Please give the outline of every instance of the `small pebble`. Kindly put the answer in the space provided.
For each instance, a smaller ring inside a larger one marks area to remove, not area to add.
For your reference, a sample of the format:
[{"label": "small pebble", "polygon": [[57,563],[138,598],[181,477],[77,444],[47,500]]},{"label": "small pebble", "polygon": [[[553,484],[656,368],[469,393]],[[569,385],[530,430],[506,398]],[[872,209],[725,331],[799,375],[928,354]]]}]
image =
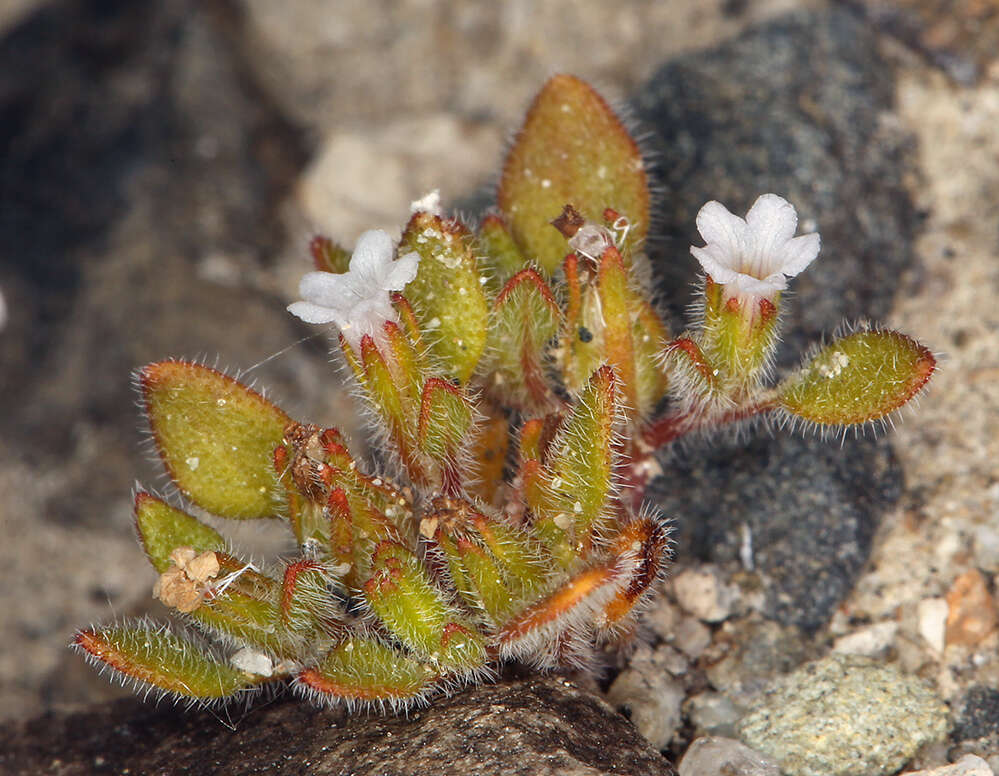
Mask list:
[{"label": "small pebble", "polygon": [[920,600],[917,606],[917,620],[919,633],[929,646],[937,653],[942,653],[946,642],[946,625],[948,617],[948,605],[946,600],[942,598],[928,598]]},{"label": "small pebble", "polygon": [[726,585],[716,567],[707,564],[698,568],[686,569],[676,576],[673,581],[673,589],[677,602],[683,609],[704,622],[715,623],[723,621],[731,614],[735,595],[734,589]]},{"label": "small pebble", "polygon": [[678,766],[678,776],[780,776],[780,771],[777,765],[735,739],[716,737],[703,737],[695,740],[686,751]]},{"label": "small pebble", "polygon": [[689,671],[690,664],[687,658],[683,653],[669,645],[660,645],[656,651],[655,662],[660,665],[673,676],[680,677],[684,675]]},{"label": "small pebble", "polygon": [[711,630],[699,620],[692,617],[685,617],[676,626],[671,640],[673,645],[694,661],[701,656],[710,644],[712,639]]},{"label": "small pebble", "polygon": [[985,578],[976,568],[962,574],[956,579],[946,597],[948,612],[946,623],[946,643],[973,646],[980,642],[995,630],[997,623],[996,603],[989,591]]},{"label": "small pebble", "polygon": [[655,600],[652,606],[643,616],[642,621],[647,626],[661,639],[665,641],[672,640],[676,629],[683,616],[679,608],[668,600],[665,596],[660,595]]},{"label": "small pebble", "polygon": [[714,635],[714,640],[701,659],[705,664],[705,674],[713,687],[722,689],[737,704],[747,708],[753,705],[761,694],[772,687],[776,678],[785,675],[810,658],[809,649],[800,630],[793,626],[784,626],[755,614],[743,618],[727,620]]},{"label": "small pebble", "polygon": [[999,573],[999,531],[989,525],[981,525],[976,528],[973,541],[973,551],[976,566],[988,573],[994,574]]},{"label": "small pebble", "polygon": [[886,621],[871,625],[837,638],[833,645],[833,652],[845,654],[863,655],[869,657],[879,657],[884,655],[892,645],[898,632],[898,623],[894,621]]},{"label": "small pebble", "polygon": [[962,741],[989,737],[999,742],[999,689],[983,684],[975,684],[969,688],[962,699],[960,711],[954,733],[955,740]]},{"label": "small pebble", "polygon": [[745,713],[745,709],[737,705],[727,695],[709,690],[690,697],[684,704],[684,712],[694,727],[696,735],[732,736],[735,732],[735,725]]},{"label": "small pebble", "polygon": [[633,667],[622,672],[611,685],[607,693],[608,703],[624,712],[642,735],[656,748],[662,750],[668,746],[681,724],[681,705],[685,696],[684,686],[663,670],[654,668],[651,664],[645,664],[650,670],[643,670]]},{"label": "small pebble", "polygon": [[928,770],[910,771],[900,775],[902,776],[994,776],[993,770],[985,760],[975,755],[967,754],[955,763]]}]

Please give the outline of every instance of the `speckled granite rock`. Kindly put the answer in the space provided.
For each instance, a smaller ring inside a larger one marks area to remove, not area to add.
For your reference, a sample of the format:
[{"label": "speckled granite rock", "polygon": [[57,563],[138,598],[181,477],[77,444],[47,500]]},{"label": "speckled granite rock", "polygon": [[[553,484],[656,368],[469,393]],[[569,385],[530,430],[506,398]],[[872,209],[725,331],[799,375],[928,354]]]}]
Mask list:
[{"label": "speckled granite rock", "polygon": [[961,712],[955,730],[955,737],[959,740],[995,736],[999,741],[999,692],[996,688],[977,685],[970,689],[963,700]]},{"label": "speckled granite rock", "polygon": [[897,771],[922,745],[944,738],[949,728],[948,708],[925,682],[864,657],[835,654],[798,669],[765,695],[737,726],[740,738],[751,747],[775,760],[784,772],[792,776],[879,776]]},{"label": "speckled granite rock", "polygon": [[358,716],[350,719],[291,700],[253,709],[230,731],[212,713],[150,708],[130,700],[72,715],[49,714],[29,722],[8,724],[0,729],[0,772],[12,776],[75,776],[122,773],[221,776],[328,774],[342,776],[442,776],[446,774],[532,776],[594,776],[625,773],[637,776],[670,776],[672,768],[630,725],[607,705],[568,682],[552,679],[480,687],[437,702],[431,710],[414,712],[407,717]]},{"label": "speckled granite rock", "polygon": [[[686,248],[697,241],[692,215],[706,200],[717,199],[739,213],[761,192],[776,191],[794,202],[804,223],[822,233],[821,257],[795,283],[785,318],[785,343],[777,357],[782,368],[796,362],[807,344],[830,332],[845,318],[885,316],[895,289],[894,277],[911,262],[917,215],[903,183],[910,167],[907,136],[878,117],[893,104],[893,69],[880,57],[874,32],[846,10],[792,15],[762,27],[718,49],[677,59],[661,69],[635,99],[639,118],[654,127],[660,140],[654,140],[665,189],[661,242],[652,246],[672,309],[679,311],[689,300],[689,282],[697,273]],[[867,557],[880,514],[900,496],[900,476],[887,442],[849,439],[842,445],[780,434],[774,439],[757,437],[748,444],[724,444],[708,452],[680,450],[658,488],[662,510],[678,519],[679,552],[717,561],[737,560],[742,525],[752,530],[755,565],[768,577],[769,615],[812,632],[822,625],[848,591]]]}]

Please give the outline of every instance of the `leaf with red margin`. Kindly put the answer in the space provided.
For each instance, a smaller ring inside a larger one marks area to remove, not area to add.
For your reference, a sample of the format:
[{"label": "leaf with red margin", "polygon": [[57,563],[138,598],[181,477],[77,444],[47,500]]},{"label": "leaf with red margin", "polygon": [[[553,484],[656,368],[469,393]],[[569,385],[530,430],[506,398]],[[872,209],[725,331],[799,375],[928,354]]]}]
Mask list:
[{"label": "leaf with red margin", "polygon": [[138,372],[138,381],[154,439],[168,472],[183,494],[198,506],[223,517],[246,519],[272,517],[280,513],[281,505],[273,468],[273,451],[281,442],[284,428],[291,420],[285,413],[257,392],[216,370],[199,364],[181,361],[165,361],[148,365]]},{"label": "leaf with red margin", "polygon": [[779,404],[790,416],[819,425],[847,425],[860,424],[881,419],[908,403],[929,380],[936,368],[936,359],[926,347],[905,335],[895,331],[875,329],[863,329],[836,340],[813,354],[796,374],[792,375],[779,386]]},{"label": "leaf with red margin", "polygon": [[567,249],[565,238],[550,224],[569,202],[588,220],[602,223],[605,209],[610,208],[624,216],[632,226],[624,249],[627,256],[646,236],[649,220],[649,190],[641,152],[623,124],[603,99],[589,84],[574,76],[561,74],[550,79],[535,98],[505,162],[498,194],[498,204],[517,242],[525,255],[535,259],[546,273],[551,274],[558,268]]},{"label": "leaf with red margin", "polygon": [[505,404],[521,408],[543,409],[553,398],[545,373],[546,347],[557,333],[561,322],[561,310],[551,290],[541,276],[534,269],[523,269],[510,279],[497,297],[490,315],[487,351],[492,388]]}]

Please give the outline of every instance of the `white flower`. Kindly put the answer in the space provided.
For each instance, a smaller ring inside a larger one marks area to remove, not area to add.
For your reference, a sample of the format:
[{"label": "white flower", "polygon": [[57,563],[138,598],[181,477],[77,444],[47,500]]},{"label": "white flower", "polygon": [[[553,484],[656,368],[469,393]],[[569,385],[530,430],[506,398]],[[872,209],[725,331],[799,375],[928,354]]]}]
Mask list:
[{"label": "white flower", "polygon": [[287,306],[288,311],[307,323],[320,324],[335,323],[353,350],[359,350],[362,337],[368,334],[378,343],[383,340],[383,324],[387,321],[399,322],[390,300],[390,292],[402,290],[417,274],[419,255],[413,252],[393,261],[394,250],[391,238],[383,230],[370,230],[360,236],[353,252],[347,273],[310,272],[303,276],[298,290],[304,300]]},{"label": "white flower", "polygon": [[794,207],[776,194],[764,194],[757,199],[743,219],[731,213],[720,202],[710,201],[702,207],[696,218],[697,229],[707,244],[702,248],[691,245],[690,251],[713,281],[726,286],[726,296],[772,297],[787,287],[787,278],[797,276],[816,258],[820,249],[819,233],[811,233],[796,237],[797,217]]}]

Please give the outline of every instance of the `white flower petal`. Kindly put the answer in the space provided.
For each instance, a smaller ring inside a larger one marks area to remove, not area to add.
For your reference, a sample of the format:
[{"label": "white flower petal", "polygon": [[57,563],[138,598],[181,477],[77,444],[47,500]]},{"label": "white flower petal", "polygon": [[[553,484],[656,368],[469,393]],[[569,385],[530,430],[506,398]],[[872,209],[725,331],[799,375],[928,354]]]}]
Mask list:
[{"label": "white flower petal", "polygon": [[[709,201],[699,211],[696,218],[696,224],[699,232],[706,243],[716,245],[732,256],[737,257],[742,248],[746,227],[746,221],[730,212],[725,206],[716,201]],[[738,268],[733,265],[733,269]]]},{"label": "white flower petal", "polygon": [[820,235],[814,232],[789,239],[779,250],[779,271],[789,277],[794,277],[804,270],[818,255],[821,246]]},{"label": "white flower petal", "polygon": [[705,273],[717,283],[725,284],[734,281],[740,274],[723,262],[724,256],[719,256],[722,252],[714,246],[710,244],[704,248],[699,248],[695,246],[690,247],[691,254],[697,259]]},{"label": "white flower petal", "polygon": [[356,321],[358,326],[362,328],[368,333],[374,334],[380,332],[384,323],[388,321],[397,321],[396,313],[387,296],[383,298],[368,298],[362,301],[350,311],[352,320]]},{"label": "white flower petal", "polygon": [[302,278],[299,285],[299,295],[305,300],[321,306],[342,308],[351,304],[358,294],[349,274],[340,274],[318,271],[313,271],[305,274]]},{"label": "white flower petal", "polygon": [[774,194],[764,194],[755,201],[744,221],[715,201],[708,202],[698,213],[697,226],[707,244],[701,248],[691,246],[691,252],[698,260],[707,274],[716,282],[733,287],[734,293],[757,296],[771,296],[787,287],[787,278],[799,274],[817,257],[821,242],[817,233],[794,237],[797,226],[797,215],[794,208],[788,201]]},{"label": "white flower petal", "polygon": [[746,274],[739,273],[735,280],[727,284],[744,293],[759,296],[773,297],[774,294],[787,288],[787,282],[783,274],[778,272],[763,279],[759,279]]},{"label": "white flower petal", "polygon": [[350,260],[349,271],[345,273],[309,272],[300,281],[299,292],[304,301],[293,303],[288,310],[306,322],[318,324],[335,323],[350,347],[357,351],[364,335],[370,335],[378,346],[382,345],[385,337],[384,326],[386,321],[398,322],[398,317],[390,299],[389,291],[403,289],[417,274],[419,255],[415,253],[408,254],[397,261],[393,261],[395,251],[390,237],[382,230],[371,230],[361,235]]},{"label": "white flower petal", "polygon": [[377,282],[383,276],[385,266],[392,261],[394,250],[391,237],[384,230],[368,230],[359,237],[349,264],[349,270],[350,274],[366,282]]},{"label": "white flower petal", "polygon": [[315,324],[321,324],[338,323],[339,316],[338,311],[308,302],[299,301],[287,306],[287,310],[294,315],[306,323]]},{"label": "white flower petal", "polygon": [[788,201],[777,195],[770,193],[759,196],[746,215],[746,222],[751,232],[758,238],[763,238],[763,242],[770,245],[779,245],[790,239],[794,234],[797,228],[797,215],[794,207]]},{"label": "white flower petal", "polygon": [[383,279],[382,284],[384,290],[400,291],[416,277],[420,258],[419,253],[411,252],[391,263],[388,270]]}]

